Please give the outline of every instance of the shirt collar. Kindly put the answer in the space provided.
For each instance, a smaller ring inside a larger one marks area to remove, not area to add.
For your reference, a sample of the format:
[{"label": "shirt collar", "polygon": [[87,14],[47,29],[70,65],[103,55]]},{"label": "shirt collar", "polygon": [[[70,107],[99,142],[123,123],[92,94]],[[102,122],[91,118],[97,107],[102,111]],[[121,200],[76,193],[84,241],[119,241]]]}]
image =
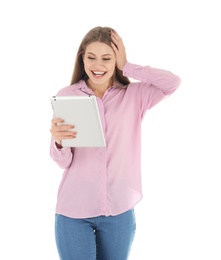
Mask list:
[{"label": "shirt collar", "polygon": [[[89,88],[84,80],[80,80],[79,82],[74,84],[70,86],[72,91],[78,90],[82,90],[84,92],[89,92],[87,93],[91,94],[89,93],[93,91]],[[117,81],[116,80],[110,88],[108,88],[109,91],[113,89],[125,87],[122,84]]]}]

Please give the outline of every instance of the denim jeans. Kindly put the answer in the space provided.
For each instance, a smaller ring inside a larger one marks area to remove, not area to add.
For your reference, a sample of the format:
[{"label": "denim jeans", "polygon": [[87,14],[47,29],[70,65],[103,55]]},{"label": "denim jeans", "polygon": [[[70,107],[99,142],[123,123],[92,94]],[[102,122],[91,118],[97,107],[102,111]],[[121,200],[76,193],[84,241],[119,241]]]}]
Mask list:
[{"label": "denim jeans", "polygon": [[136,228],[136,223],[134,209],[130,210],[117,216],[101,216],[81,219],[71,218],[57,214],[55,220],[55,235],[58,252],[61,260],[126,260],[128,259]]}]

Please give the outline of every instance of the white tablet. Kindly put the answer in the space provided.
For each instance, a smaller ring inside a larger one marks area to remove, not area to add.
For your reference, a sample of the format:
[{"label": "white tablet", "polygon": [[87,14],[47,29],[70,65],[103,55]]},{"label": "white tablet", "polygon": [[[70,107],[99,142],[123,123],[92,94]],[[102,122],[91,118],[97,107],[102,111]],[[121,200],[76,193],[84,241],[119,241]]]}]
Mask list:
[{"label": "white tablet", "polygon": [[93,96],[54,96],[50,97],[52,106],[54,113],[54,117],[61,118],[65,121],[65,124],[70,124],[76,127],[71,131],[77,131],[76,138],[70,139],[66,139],[62,140],[62,146],[65,147],[106,147],[105,139],[101,122],[100,116],[96,99],[96,97],[92,95]]}]

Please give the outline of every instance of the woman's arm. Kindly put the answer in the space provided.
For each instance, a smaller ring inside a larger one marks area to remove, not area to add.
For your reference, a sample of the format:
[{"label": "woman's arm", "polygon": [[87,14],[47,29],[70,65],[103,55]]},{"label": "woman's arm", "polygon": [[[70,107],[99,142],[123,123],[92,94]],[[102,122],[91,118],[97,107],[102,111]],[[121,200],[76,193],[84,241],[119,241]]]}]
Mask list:
[{"label": "woman's arm", "polygon": [[127,77],[132,78],[141,82],[146,83],[146,85],[151,85],[156,88],[162,91],[164,95],[169,95],[173,93],[178,87],[180,85],[181,81],[180,77],[176,75],[169,71],[161,69],[155,68],[153,68],[149,66],[143,66],[137,65],[127,62],[124,67],[123,70],[123,75]]},{"label": "woman's arm", "polygon": [[172,94],[176,90],[180,84],[181,80],[178,76],[169,71],[150,67],[151,66],[142,66],[133,64],[128,62],[127,60],[125,47],[122,38],[115,31],[111,31],[112,47],[115,53],[116,59],[116,66],[119,70],[123,71],[123,75],[129,78],[133,78],[147,84],[144,85],[151,85],[156,88],[162,90],[163,94],[166,95]]},{"label": "woman's arm", "polygon": [[73,157],[73,152],[70,147],[61,147],[63,148],[59,149],[54,138],[52,136],[51,140],[50,149],[50,155],[53,160],[58,164],[58,166],[64,169],[70,167]]},{"label": "woman's arm", "polygon": [[58,118],[53,118],[51,121],[51,126],[50,130],[52,138],[51,137],[50,154],[52,159],[62,168],[66,168],[70,167],[73,157],[73,151],[68,147],[69,148],[62,147],[61,142],[64,139],[75,138],[77,133],[75,132],[69,131],[69,130],[74,128],[74,126],[65,124],[63,120]]}]

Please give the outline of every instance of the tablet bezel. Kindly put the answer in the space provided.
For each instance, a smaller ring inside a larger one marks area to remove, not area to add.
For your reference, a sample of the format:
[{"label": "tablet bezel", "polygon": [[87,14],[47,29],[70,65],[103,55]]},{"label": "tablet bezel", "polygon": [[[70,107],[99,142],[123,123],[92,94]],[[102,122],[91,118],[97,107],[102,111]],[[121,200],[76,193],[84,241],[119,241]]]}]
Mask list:
[{"label": "tablet bezel", "polygon": [[[106,145],[104,133],[101,120],[97,102],[96,96],[92,95],[90,96],[50,96],[53,111],[54,113],[54,117],[61,118],[65,121],[65,124],[75,125],[75,128],[71,131],[77,131],[77,135],[76,138],[70,139],[62,139],[62,147],[105,147]],[[78,111],[75,113],[71,113],[71,111]]]}]

